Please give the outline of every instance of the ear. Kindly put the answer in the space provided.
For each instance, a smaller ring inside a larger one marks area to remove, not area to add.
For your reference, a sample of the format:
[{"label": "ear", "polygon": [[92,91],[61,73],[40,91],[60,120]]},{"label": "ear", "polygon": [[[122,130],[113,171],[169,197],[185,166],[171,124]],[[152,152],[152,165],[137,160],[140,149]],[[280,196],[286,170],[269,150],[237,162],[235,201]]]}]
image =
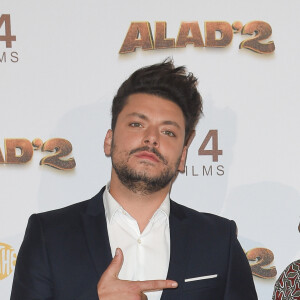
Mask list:
[{"label": "ear", "polygon": [[104,151],[105,155],[109,157],[111,154],[111,148],[112,144],[113,132],[111,129],[109,129],[106,134],[104,141]]},{"label": "ear", "polygon": [[196,132],[194,129],[189,136],[187,140],[186,145],[184,146],[180,161],[178,168],[178,171],[183,173],[184,171],[185,173],[185,165],[188,149],[192,142],[196,134]]}]

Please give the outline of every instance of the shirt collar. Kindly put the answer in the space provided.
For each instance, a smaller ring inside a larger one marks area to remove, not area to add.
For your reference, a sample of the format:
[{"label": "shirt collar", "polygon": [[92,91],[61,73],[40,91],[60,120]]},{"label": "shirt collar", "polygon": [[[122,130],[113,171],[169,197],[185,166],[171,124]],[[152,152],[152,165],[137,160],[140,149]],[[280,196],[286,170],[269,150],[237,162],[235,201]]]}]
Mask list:
[{"label": "shirt collar", "polygon": [[109,223],[112,220],[115,214],[118,210],[123,210],[123,209],[119,203],[113,198],[109,191],[110,185],[110,181],[106,186],[105,190],[103,194],[103,201],[105,210],[105,214],[108,221]]},{"label": "shirt collar", "polygon": [[[103,194],[103,201],[105,210],[105,214],[108,221],[110,223],[113,219],[117,211],[123,211],[127,213],[129,215],[123,208],[113,197],[110,193],[109,191],[110,185],[110,181],[106,186],[105,190]],[[165,214],[166,217],[169,218],[170,212],[170,198],[169,193],[168,193],[164,200],[151,219],[155,219],[157,215],[161,213]]]}]

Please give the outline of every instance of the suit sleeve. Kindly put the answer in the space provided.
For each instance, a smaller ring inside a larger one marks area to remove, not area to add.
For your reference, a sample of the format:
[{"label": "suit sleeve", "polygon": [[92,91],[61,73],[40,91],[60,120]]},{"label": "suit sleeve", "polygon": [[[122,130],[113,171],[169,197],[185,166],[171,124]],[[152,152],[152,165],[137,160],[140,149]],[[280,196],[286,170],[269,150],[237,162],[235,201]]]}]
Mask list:
[{"label": "suit sleeve", "polygon": [[231,241],[230,250],[228,271],[227,278],[224,300],[258,300],[257,296],[250,267],[249,263],[243,250],[237,238],[236,229],[236,225],[234,221],[231,221]]},{"label": "suit sleeve", "polygon": [[51,280],[51,272],[47,253],[45,237],[43,232],[42,225],[37,215],[32,215],[29,219],[23,242],[20,249],[17,259],[11,295],[11,300],[53,300],[53,284]]}]

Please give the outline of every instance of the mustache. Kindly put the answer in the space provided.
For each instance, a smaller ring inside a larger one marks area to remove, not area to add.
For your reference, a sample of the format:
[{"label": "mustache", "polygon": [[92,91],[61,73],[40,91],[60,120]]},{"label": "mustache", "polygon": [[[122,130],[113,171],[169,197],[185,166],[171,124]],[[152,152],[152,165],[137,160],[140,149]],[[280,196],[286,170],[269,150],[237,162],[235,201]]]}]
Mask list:
[{"label": "mustache", "polygon": [[166,166],[168,163],[168,162],[162,154],[155,148],[151,148],[148,146],[143,146],[145,147],[141,147],[131,150],[129,154],[130,155],[131,155],[137,152],[146,151],[154,153]]}]

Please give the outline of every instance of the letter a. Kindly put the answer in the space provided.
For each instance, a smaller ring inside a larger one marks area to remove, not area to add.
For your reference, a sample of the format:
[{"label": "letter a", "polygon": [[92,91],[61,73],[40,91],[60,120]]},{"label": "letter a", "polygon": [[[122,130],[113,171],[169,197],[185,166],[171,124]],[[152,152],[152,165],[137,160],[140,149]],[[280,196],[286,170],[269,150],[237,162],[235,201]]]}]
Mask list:
[{"label": "letter a", "polygon": [[153,40],[152,36],[151,29],[149,22],[132,22],[130,26],[121,48],[119,52],[121,54],[132,52],[134,52],[137,47],[139,47],[143,49],[144,50],[152,50],[153,48]]},{"label": "letter a", "polygon": [[176,46],[177,48],[182,47],[186,47],[187,44],[194,44],[195,47],[204,47],[204,45],[201,33],[198,22],[182,22],[180,28],[177,39]]}]

